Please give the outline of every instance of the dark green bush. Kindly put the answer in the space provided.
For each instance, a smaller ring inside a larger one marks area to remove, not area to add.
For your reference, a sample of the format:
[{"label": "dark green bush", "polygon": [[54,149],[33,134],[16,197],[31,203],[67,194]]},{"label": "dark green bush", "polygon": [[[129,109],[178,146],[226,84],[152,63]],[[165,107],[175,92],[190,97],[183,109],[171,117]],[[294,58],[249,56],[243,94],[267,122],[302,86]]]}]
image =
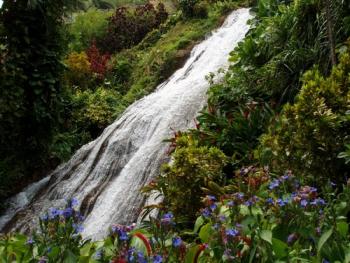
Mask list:
[{"label": "dark green bush", "polygon": [[291,169],[298,172],[301,176],[314,181],[319,184],[331,178],[335,181],[343,181],[349,174],[350,166],[345,164],[344,160],[336,157],[345,150],[343,145],[349,140],[350,134],[350,120],[348,112],[350,105],[350,52],[347,52],[341,56],[340,63],[334,67],[330,76],[325,79],[316,68],[306,73],[303,78],[303,86],[294,104],[287,104],[284,108],[282,114],[270,128],[269,133],[262,137],[262,156],[269,154],[272,161],[271,166],[275,169],[281,171],[287,169]]}]

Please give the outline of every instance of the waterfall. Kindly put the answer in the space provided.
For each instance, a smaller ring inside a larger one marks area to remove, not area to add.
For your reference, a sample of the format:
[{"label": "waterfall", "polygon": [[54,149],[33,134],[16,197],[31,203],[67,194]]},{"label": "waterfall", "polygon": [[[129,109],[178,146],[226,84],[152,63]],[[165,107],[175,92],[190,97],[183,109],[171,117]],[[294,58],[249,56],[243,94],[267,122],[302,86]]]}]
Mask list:
[{"label": "waterfall", "polygon": [[247,21],[251,16],[248,9],[243,8],[232,12],[221,27],[215,31],[202,42],[194,47],[189,58],[183,67],[175,72],[168,80],[158,86],[155,92],[132,104],[119,119],[105,129],[101,136],[79,149],[68,162],[58,167],[52,174],[40,181],[28,187],[21,193],[8,200],[9,207],[5,214],[0,218],[0,229],[5,232],[14,229],[25,231],[37,224],[38,217],[51,207],[63,207],[66,199],[74,197],[79,200],[81,212],[85,215],[84,228],[84,236],[99,238],[103,237],[112,223],[130,223],[136,220],[145,201],[145,197],[139,192],[140,188],[146,184],[158,174],[162,163],[169,161],[166,153],[169,146],[164,140],[173,136],[173,131],[185,130],[193,126],[195,117],[206,102],[206,94],[209,84],[205,78],[209,73],[214,72],[221,68],[227,68],[229,53],[243,39],[249,28]]}]

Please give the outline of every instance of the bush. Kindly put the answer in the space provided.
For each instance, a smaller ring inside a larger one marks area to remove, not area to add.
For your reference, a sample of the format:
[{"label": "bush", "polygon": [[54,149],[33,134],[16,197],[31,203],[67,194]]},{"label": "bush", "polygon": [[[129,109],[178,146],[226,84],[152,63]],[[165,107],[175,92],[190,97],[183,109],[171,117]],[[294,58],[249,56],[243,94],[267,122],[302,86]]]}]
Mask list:
[{"label": "bush", "polygon": [[205,2],[201,2],[196,4],[195,5],[193,9],[193,15],[198,18],[207,18],[208,16],[208,6]]},{"label": "bush", "polygon": [[68,70],[65,75],[65,78],[69,86],[73,85],[74,86],[78,86],[81,88],[87,88],[90,80],[89,80],[92,76],[90,68],[91,66],[87,54],[84,52],[76,53],[78,52],[74,52],[70,53],[65,61],[68,67]]},{"label": "bush", "polygon": [[116,91],[107,88],[99,87],[94,91],[90,90],[80,91],[78,90],[74,96],[73,94],[73,109],[72,118],[76,123],[79,128],[90,132],[92,139],[98,136],[102,130],[114,120],[114,114],[117,107],[120,99],[120,95]]},{"label": "bush", "polygon": [[266,155],[270,154],[270,158],[274,160],[271,164],[273,168],[281,171],[285,169],[292,169],[301,175],[309,178],[319,184],[330,178],[336,181],[342,181],[348,174],[350,167],[337,157],[344,149],[344,144],[349,140],[350,132],[350,121],[348,113],[349,108],[350,88],[350,51],[341,56],[340,63],[332,71],[331,75],[326,78],[322,77],[319,71],[315,69],[306,73],[303,78],[303,86],[296,100],[295,104],[285,106],[282,114],[275,124],[270,127],[269,133],[262,137],[262,155]]},{"label": "bush", "polygon": [[94,73],[96,78],[103,81],[107,73],[110,69],[108,63],[111,57],[108,53],[102,54],[95,44],[95,42],[92,42],[92,43],[88,50],[87,51],[88,60],[90,64],[90,69],[92,73]]},{"label": "bush", "polygon": [[111,12],[94,9],[90,9],[85,12],[78,13],[73,19],[73,22],[69,26],[68,30],[70,39],[69,48],[74,51],[79,52],[84,50],[88,48],[93,40],[99,40],[103,38],[107,33],[108,20],[112,14]]},{"label": "bush", "polygon": [[183,15],[186,17],[194,17],[195,15],[195,11],[194,13],[195,5],[200,1],[198,0],[179,0],[178,2],[179,6],[182,11]]},{"label": "bush", "polygon": [[201,198],[204,194],[202,187],[208,186],[209,182],[221,182],[223,179],[222,174],[222,170],[227,161],[225,156],[219,149],[212,147],[199,147],[197,142],[189,136],[185,135],[176,139],[175,142],[177,147],[173,155],[173,162],[163,167],[162,175],[157,179],[156,183],[152,183],[150,188],[144,188],[147,190],[158,189],[164,196],[164,204],[167,209],[172,211],[177,216],[184,216],[188,221],[195,217],[196,213],[201,206]]},{"label": "bush", "polygon": [[167,19],[167,14],[163,5],[159,4],[156,10],[152,4],[149,3],[144,5],[138,6],[134,9],[123,7],[117,8],[115,13],[109,20],[108,29],[108,33],[104,39],[98,43],[105,50],[114,53],[123,49],[132,47],[142,41],[146,34],[156,28]]}]

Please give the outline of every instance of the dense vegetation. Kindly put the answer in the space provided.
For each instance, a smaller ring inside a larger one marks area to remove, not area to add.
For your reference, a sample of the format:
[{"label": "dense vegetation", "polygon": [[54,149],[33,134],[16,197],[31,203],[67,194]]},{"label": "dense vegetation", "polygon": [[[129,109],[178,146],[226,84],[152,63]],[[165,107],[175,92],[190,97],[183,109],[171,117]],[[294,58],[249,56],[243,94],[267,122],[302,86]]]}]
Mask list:
[{"label": "dense vegetation", "polygon": [[150,93],[160,82],[164,80],[185,61],[195,43],[220,24],[222,16],[237,5],[236,3],[214,4],[207,7],[205,17],[196,16],[186,19],[178,12],[174,12],[169,15],[163,4],[152,5],[139,3],[122,7],[118,6],[115,10],[90,8],[86,11],[80,11],[82,3],[77,1],[57,2],[52,5],[39,1],[27,6],[27,1],[5,1],[1,13],[1,25],[0,30],[1,44],[0,145],[0,199],[5,198],[17,192],[31,181],[38,179],[61,162],[67,160],[77,148],[95,138],[134,101]]},{"label": "dense vegetation", "polygon": [[[210,87],[207,106],[198,117],[197,128],[184,133],[179,133],[171,140],[174,147],[172,154],[173,162],[165,165],[159,177],[142,190],[146,194],[155,191],[164,195],[164,200],[158,205],[144,208],[146,213],[155,208],[159,209],[158,216],[136,227],[114,225],[109,236],[103,242],[81,241],[80,213],[74,210],[75,200],[70,200],[63,210],[52,209],[40,219],[40,230],[29,237],[18,234],[5,235],[0,238],[0,257],[3,261],[46,262],[283,262],[350,262],[349,204],[350,138],[350,5],[349,1],[309,0],[287,1],[261,0],[253,4],[256,15],[251,22],[251,31],[231,54],[232,64],[222,81]],[[204,21],[216,21],[215,11],[209,12],[207,19],[196,19],[192,16],[204,15],[198,1],[179,1],[183,14],[181,22],[174,18],[150,33],[138,45],[115,55],[119,72],[131,71],[131,77],[117,83],[106,77],[116,89],[108,89],[100,76],[111,69],[102,70],[105,60],[112,60],[99,44],[98,38],[91,42],[87,50],[77,49],[67,57],[67,64],[80,70],[76,80],[67,75],[66,81],[79,87],[70,91],[81,105],[89,98],[93,112],[96,101],[105,96],[110,103],[117,95],[104,91],[117,92],[122,101],[130,102],[152,90],[151,85],[142,90],[140,84],[155,83],[168,75],[163,70],[172,60],[165,60],[148,83],[137,70],[150,63],[132,61],[132,52],[140,52],[148,62],[153,58],[152,47],[158,45],[160,32],[165,32],[172,46],[177,36],[172,30],[187,32],[189,40],[198,39],[201,35],[189,30],[190,25],[196,25],[199,32]],[[114,105],[106,103],[103,111],[106,117],[113,113]],[[84,75],[94,71],[94,78],[87,84]],[[84,110],[76,118],[88,115],[89,111]],[[122,83],[127,83],[128,90],[121,91]],[[92,121],[82,121],[91,125]],[[94,89],[99,82],[100,88]]]}]

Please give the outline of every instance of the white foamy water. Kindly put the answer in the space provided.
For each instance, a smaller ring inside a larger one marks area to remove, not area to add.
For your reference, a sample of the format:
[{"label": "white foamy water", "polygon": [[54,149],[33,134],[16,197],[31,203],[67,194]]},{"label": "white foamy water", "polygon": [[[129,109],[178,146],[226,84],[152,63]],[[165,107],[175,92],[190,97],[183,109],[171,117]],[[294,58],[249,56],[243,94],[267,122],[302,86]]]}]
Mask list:
[{"label": "white foamy water", "polygon": [[70,161],[57,168],[50,177],[12,198],[11,206],[4,216],[0,217],[0,229],[7,231],[14,229],[26,230],[34,226],[39,215],[44,213],[49,207],[59,207],[64,205],[66,199],[73,197],[77,198],[80,202],[81,211],[86,215],[84,235],[95,238],[101,238],[106,234],[110,225],[114,223],[130,223],[136,220],[145,201],[145,197],[139,192],[140,188],[146,184],[158,174],[161,164],[168,161],[168,157],[166,153],[169,145],[162,140],[173,136],[173,132],[179,130],[185,130],[193,126],[195,117],[205,104],[206,100],[206,93],[209,85],[205,78],[210,72],[215,72],[219,69],[228,67],[228,59],[230,51],[243,39],[249,28],[247,21],[251,16],[248,9],[239,9],[230,14],[223,25],[193,49],[190,57],[182,68],[177,71],[166,81],[157,87],[155,92],[132,104],[119,119],[105,129],[102,135],[77,151]]}]

